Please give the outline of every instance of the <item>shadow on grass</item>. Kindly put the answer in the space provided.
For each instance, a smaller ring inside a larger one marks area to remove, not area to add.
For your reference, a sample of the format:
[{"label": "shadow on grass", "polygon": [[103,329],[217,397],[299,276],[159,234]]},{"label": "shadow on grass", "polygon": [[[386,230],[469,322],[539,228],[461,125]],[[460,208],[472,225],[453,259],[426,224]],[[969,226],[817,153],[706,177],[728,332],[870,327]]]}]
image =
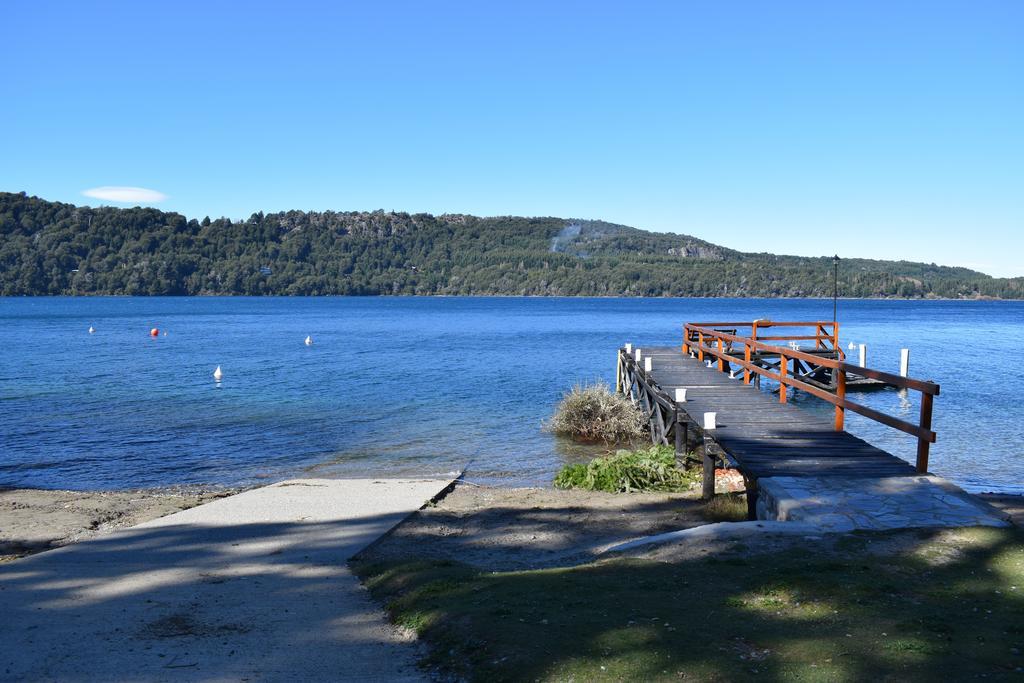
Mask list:
[{"label": "shadow on grass", "polygon": [[810,540],[781,553],[749,557],[731,553],[670,563],[623,559],[563,569],[490,573],[450,561],[384,562],[357,561],[353,566],[397,622],[419,631],[431,648],[428,664],[476,680],[637,680],[695,678],[700,680],[773,679],[797,680],[956,680],[981,676],[997,679],[1021,676],[1024,665],[1024,540],[1019,529],[969,529],[848,536],[827,552]]},{"label": "shadow on grass", "polygon": [[510,570],[561,567],[590,562],[606,547],[639,537],[698,526],[730,517],[726,496],[712,510],[694,495],[666,494],[613,494],[582,491],[561,491],[556,494],[566,503],[554,506],[546,496],[531,505],[528,493],[511,492],[511,502],[499,495],[476,504],[486,506],[467,509],[450,506],[424,510],[409,519],[370,547],[364,554],[378,558],[452,560],[491,570]]}]

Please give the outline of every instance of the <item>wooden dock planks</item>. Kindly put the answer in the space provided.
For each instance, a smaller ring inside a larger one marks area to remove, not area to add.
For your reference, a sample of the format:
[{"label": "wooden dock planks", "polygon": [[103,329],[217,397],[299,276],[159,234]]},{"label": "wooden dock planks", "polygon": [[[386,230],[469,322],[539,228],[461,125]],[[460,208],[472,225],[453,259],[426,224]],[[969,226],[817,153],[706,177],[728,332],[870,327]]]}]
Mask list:
[{"label": "wooden dock planks", "polygon": [[715,412],[717,425],[712,437],[750,479],[774,476],[814,476],[871,477],[908,476],[916,474],[914,467],[905,461],[846,432],[835,432],[831,420],[814,415],[791,403],[781,404],[777,398],[720,371],[716,362],[711,368],[671,347],[643,348],[643,356],[652,358],[652,371],[647,373],[650,381],[669,396],[675,396],[675,388],[687,388],[687,401],[679,405],[694,423],[702,425],[704,412]]}]

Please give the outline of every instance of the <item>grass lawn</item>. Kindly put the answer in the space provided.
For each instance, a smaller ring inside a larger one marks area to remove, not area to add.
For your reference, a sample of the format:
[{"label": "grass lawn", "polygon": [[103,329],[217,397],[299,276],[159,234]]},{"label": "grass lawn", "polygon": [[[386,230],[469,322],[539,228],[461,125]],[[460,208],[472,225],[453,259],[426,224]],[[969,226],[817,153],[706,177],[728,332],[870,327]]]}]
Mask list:
[{"label": "grass lawn", "polygon": [[448,561],[355,562],[354,568],[397,624],[416,630],[429,649],[425,666],[474,680],[725,680],[748,679],[818,681],[1024,679],[1024,535],[1020,529],[978,529],[849,535],[837,542],[803,541],[780,553],[747,556],[741,551],[669,563],[623,558],[570,568],[492,573]]}]

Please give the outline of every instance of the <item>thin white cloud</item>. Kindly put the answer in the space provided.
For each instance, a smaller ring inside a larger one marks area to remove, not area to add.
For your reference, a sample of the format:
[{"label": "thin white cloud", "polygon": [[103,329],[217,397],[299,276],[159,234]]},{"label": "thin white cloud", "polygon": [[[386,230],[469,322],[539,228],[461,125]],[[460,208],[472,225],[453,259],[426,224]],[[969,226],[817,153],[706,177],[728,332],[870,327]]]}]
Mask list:
[{"label": "thin white cloud", "polygon": [[83,196],[121,203],[157,203],[167,199],[167,195],[155,190],[137,187],[105,186],[82,191]]}]

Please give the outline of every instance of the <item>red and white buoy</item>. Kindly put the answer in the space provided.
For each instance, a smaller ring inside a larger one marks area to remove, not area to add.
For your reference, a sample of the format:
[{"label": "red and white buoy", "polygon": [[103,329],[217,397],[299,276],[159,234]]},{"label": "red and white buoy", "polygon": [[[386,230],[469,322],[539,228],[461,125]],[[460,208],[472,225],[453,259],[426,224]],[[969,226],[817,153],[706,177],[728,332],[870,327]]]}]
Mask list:
[{"label": "red and white buoy", "polygon": [[150,336],[155,338],[159,336],[159,329],[154,327],[155,328],[152,328],[150,332]]}]

